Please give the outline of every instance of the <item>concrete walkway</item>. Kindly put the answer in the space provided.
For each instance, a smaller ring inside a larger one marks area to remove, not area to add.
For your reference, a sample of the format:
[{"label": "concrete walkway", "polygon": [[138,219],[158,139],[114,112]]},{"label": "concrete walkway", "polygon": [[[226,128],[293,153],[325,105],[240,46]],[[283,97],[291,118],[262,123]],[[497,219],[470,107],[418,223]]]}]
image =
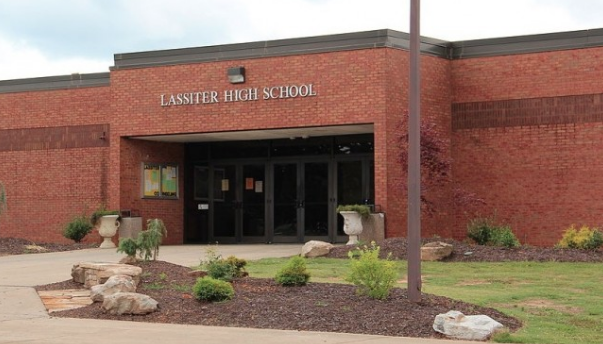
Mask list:
[{"label": "concrete walkway", "polygon": [[[0,257],[0,343],[57,344],[75,343],[84,344],[108,341],[114,344],[148,343],[174,344],[200,342],[207,344],[224,343],[300,344],[304,343],[405,344],[432,344],[443,343],[470,344],[475,342],[448,341],[393,337],[313,332],[270,330],[143,323],[123,321],[53,318],[48,315],[33,286],[61,281],[71,278],[70,273],[72,265],[81,261],[99,261],[116,262],[124,255],[116,253],[114,249],[87,249],[87,250],[40,254],[21,255]],[[286,257],[300,253],[301,245],[224,245],[218,247],[218,252],[224,256],[234,255],[250,260],[266,257]],[[198,265],[201,259],[205,259],[208,246],[163,246],[160,251],[159,259],[186,266]]]}]

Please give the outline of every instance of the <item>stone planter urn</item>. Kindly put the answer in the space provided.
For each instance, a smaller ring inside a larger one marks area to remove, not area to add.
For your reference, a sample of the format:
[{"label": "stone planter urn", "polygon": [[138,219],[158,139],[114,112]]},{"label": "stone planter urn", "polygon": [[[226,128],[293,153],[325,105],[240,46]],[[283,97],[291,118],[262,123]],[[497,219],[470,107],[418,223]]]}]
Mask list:
[{"label": "stone planter urn", "polygon": [[105,215],[100,218],[99,234],[103,237],[103,241],[100,246],[100,248],[115,248],[116,246],[112,241],[112,237],[115,236],[120,225],[120,222],[118,221],[119,215]]},{"label": "stone planter urn", "polygon": [[363,227],[362,222],[362,218],[361,214],[355,211],[340,211],[339,213],[343,216],[344,222],[343,231],[349,236],[349,240],[345,245],[356,245],[358,242],[358,235],[362,234]]}]

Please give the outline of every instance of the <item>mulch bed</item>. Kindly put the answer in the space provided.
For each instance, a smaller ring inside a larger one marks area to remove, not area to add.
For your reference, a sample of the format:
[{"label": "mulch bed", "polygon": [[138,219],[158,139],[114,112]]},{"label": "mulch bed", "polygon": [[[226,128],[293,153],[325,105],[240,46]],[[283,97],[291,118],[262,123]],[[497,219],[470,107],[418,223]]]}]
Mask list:
[{"label": "mulch bed", "polygon": [[[86,244],[78,243],[66,244],[44,243],[35,243],[28,240],[16,238],[0,238],[0,256],[7,255],[31,254],[36,253],[59,252],[93,248],[98,247],[98,244]],[[34,246],[38,248],[28,248],[28,246]]]},{"label": "mulch bed", "polygon": [[[394,336],[444,338],[431,329],[436,314],[457,310],[467,314],[487,314],[513,331],[521,326],[520,321],[493,309],[485,308],[439,296],[424,294],[420,304],[409,303],[405,289],[395,288],[388,298],[382,301],[356,295],[354,286],[341,284],[313,283],[300,287],[282,287],[272,280],[247,277],[233,281],[235,296],[233,300],[219,303],[200,302],[194,299],[189,290],[184,290],[184,286],[192,286],[196,279],[187,274],[191,269],[161,261],[138,263],[143,269],[143,278],[137,291],[146,294],[158,301],[160,306],[158,311],[144,316],[123,315],[117,316],[103,312],[100,302],[80,309],[52,313],[57,317],[83,318],[217,326],[227,326],[291,330],[336,332]],[[71,280],[36,288],[39,290],[82,288]],[[168,275],[162,279],[161,274]]]},{"label": "mulch bed", "polygon": [[[515,248],[509,248],[478,245],[457,241],[450,239],[424,239],[423,243],[436,241],[440,241],[452,244],[454,248],[452,255],[444,260],[446,262],[499,262],[512,261],[561,262],[581,262],[596,263],[603,262],[603,249],[593,250],[567,249],[548,247],[541,247],[523,246]],[[383,258],[391,251],[393,259],[406,259],[407,253],[407,242],[405,238],[389,238],[380,244],[380,254]],[[328,257],[333,258],[348,258],[348,251],[356,249],[348,246],[339,246],[332,249]]]}]

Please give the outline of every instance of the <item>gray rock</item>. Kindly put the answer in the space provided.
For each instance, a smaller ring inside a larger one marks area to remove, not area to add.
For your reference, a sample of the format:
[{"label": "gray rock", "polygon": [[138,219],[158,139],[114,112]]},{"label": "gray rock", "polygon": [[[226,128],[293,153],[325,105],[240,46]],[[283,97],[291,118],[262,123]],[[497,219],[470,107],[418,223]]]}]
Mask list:
[{"label": "gray rock", "polygon": [[442,333],[448,337],[456,339],[471,340],[487,340],[494,332],[503,328],[502,324],[485,315],[480,315],[466,316],[458,311],[450,311],[444,314],[440,314],[435,317],[433,328],[437,332]]},{"label": "gray rock", "polygon": [[103,310],[114,315],[131,314],[142,315],[154,312],[158,306],[158,302],[150,297],[149,296],[137,293],[125,292],[119,292],[105,297],[102,306]]},{"label": "gray rock", "polygon": [[453,245],[443,242],[432,242],[426,244],[421,247],[421,260],[426,261],[438,261],[443,259],[451,255],[453,251]]},{"label": "gray rock", "polygon": [[125,275],[114,275],[109,278],[104,284],[95,285],[91,287],[91,299],[95,302],[102,302],[107,296],[112,295],[119,292],[136,292],[136,285],[131,276]]},{"label": "gray rock", "polygon": [[326,242],[314,240],[312,240],[306,243],[305,243],[301,250],[301,256],[305,258],[311,258],[324,256],[329,254],[330,250],[334,247],[332,244]]}]

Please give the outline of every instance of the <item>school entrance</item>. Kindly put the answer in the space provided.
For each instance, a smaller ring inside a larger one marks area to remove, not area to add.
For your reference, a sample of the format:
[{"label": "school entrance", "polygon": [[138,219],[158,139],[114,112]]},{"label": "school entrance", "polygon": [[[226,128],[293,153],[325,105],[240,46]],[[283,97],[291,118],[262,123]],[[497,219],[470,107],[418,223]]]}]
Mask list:
[{"label": "school entrance", "polygon": [[373,133],[315,137],[292,137],[283,139],[202,142],[186,144],[185,185],[185,243],[207,242],[214,243],[260,243],[294,243],[316,240],[332,242],[345,242],[348,238],[343,232],[342,218],[336,212],[337,204],[374,204],[374,186]]}]

